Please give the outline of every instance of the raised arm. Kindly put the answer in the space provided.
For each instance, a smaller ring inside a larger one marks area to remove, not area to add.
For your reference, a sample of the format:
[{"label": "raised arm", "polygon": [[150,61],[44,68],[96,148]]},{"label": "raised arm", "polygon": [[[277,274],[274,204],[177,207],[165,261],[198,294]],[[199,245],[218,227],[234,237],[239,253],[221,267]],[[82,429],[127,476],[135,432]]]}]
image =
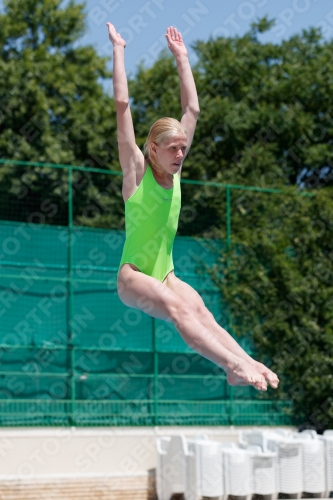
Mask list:
[{"label": "raised arm", "polygon": [[109,38],[113,45],[113,79],[114,97],[116,105],[119,158],[122,169],[125,174],[132,170],[135,171],[138,164],[143,164],[144,158],[142,153],[136,144],[133,123],[130,109],[128,87],[124,61],[124,51],[126,44],[120,34],[116,32],[115,28],[111,23],[107,23]]},{"label": "raised arm", "polygon": [[198,115],[200,111],[197,93],[192,71],[189,63],[187,50],[180,34],[176,28],[168,27],[166,35],[169,49],[175,57],[180,81],[180,89],[182,112],[183,113],[181,121],[182,124],[187,131],[187,153],[191,145],[195,130]]}]

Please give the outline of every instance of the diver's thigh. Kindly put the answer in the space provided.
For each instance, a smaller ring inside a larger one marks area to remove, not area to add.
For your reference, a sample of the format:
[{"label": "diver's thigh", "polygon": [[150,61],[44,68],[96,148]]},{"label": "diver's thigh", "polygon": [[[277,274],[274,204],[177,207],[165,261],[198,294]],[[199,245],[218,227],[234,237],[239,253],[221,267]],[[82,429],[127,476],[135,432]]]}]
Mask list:
[{"label": "diver's thigh", "polygon": [[172,290],[155,278],[149,276],[135,269],[129,264],[124,264],[118,274],[118,293],[120,298],[125,305],[141,310],[150,315],[156,318],[168,321],[173,321],[174,317],[178,312],[180,305],[179,296]]},{"label": "diver's thigh", "polygon": [[179,278],[175,276],[174,272],[169,273],[164,283],[168,286],[167,287],[175,293],[194,309],[200,308],[202,307],[206,307],[203,300],[197,291],[190,285]]}]

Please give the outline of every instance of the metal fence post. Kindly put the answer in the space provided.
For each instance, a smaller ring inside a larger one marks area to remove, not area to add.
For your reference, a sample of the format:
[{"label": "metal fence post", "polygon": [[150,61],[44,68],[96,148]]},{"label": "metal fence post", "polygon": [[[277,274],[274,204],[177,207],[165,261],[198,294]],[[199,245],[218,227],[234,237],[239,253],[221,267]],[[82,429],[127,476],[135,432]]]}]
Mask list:
[{"label": "metal fence post", "polygon": [[230,186],[227,186],[226,189],[226,236],[227,250],[231,249],[230,248],[231,240],[231,192]]},{"label": "metal fence post", "polygon": [[154,372],[153,395],[153,399],[154,415],[153,419],[154,425],[158,425],[158,356],[156,340],[156,320],[153,316],[152,319],[152,334],[154,362]]},{"label": "metal fence post", "polygon": [[[227,184],[226,189],[226,246],[228,252],[230,250],[231,240],[231,188]],[[234,419],[234,404],[233,406],[234,398],[234,390],[233,386],[229,386],[229,398],[230,402],[229,413],[229,420],[231,425],[233,425]],[[230,327],[232,324],[232,318],[230,318]],[[227,264],[228,266],[228,259]]]},{"label": "metal fence post", "polygon": [[72,284],[73,262],[73,195],[72,174],[72,170],[70,167],[68,170],[68,268],[67,285],[68,289],[67,312],[67,329],[68,347],[70,355],[70,386],[71,408],[69,419],[71,425],[75,425],[75,353],[73,339],[72,323],[74,306],[73,301],[73,288]]}]

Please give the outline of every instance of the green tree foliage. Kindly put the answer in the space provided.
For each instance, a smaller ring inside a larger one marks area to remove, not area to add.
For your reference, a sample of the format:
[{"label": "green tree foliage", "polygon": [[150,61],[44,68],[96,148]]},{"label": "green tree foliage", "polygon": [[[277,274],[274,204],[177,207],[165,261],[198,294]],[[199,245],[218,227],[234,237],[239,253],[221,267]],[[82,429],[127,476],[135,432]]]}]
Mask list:
[{"label": "green tree foliage", "polygon": [[[101,80],[112,76],[106,67],[106,58],[99,57],[92,46],[74,46],[85,30],[84,5],[69,1],[65,7],[61,6],[61,0],[6,0],[4,13],[0,18],[1,29],[0,40],[0,157],[9,159],[66,164],[75,164],[119,170],[117,155],[115,109],[114,102],[104,91]],[[53,214],[46,222],[66,224],[67,177],[63,170],[43,170],[6,166],[1,168],[0,178],[2,211],[7,210],[8,218],[26,220],[32,210],[38,210],[43,203],[57,205],[57,212],[44,210],[48,215]],[[74,177],[75,213],[77,217],[85,213],[94,221],[93,211],[90,207],[98,198],[101,215],[105,205],[119,216],[119,197],[110,186],[108,195],[103,193],[110,182],[109,176],[95,176],[77,173]]]},{"label": "green tree foliage", "polygon": [[332,154],[327,146],[332,139],[332,119],[331,115],[332,99],[331,77],[333,68],[331,61],[332,43],[323,44],[319,35],[311,31],[300,36],[296,36],[278,46],[267,44],[260,44],[257,39],[252,37],[230,40],[221,40],[203,45],[198,44],[200,62],[205,68],[206,86],[209,98],[211,89],[207,84],[209,80],[215,85],[216,101],[214,108],[223,118],[222,124],[218,122],[217,115],[213,115],[210,121],[219,125],[211,136],[214,141],[215,159],[224,158],[216,175],[227,181],[266,186],[295,185],[302,175],[309,185],[311,175],[313,181],[331,173]]},{"label": "green tree foliage", "polygon": [[332,187],[316,191],[312,197],[295,196],[292,192],[288,194],[247,193],[233,196],[232,210],[233,216],[233,240],[228,250],[225,246],[214,268],[210,270],[214,282],[219,286],[233,321],[233,331],[240,336],[252,335],[258,356],[278,373],[281,382],[278,391],[270,391],[267,396],[293,400],[295,416],[320,429],[333,425],[332,375],[333,369],[333,215]]},{"label": "green tree foliage", "polygon": [[[301,179],[309,188],[332,184],[333,154],[330,147],[333,137],[333,67],[332,56],[333,42],[324,41],[319,32],[312,29],[276,45],[260,42],[259,36],[273,24],[265,18],[254,24],[249,33],[240,38],[222,38],[196,43],[195,48],[198,59],[195,76],[200,99],[201,112],[191,153],[184,167],[184,177],[261,186],[285,186],[296,185]],[[132,83],[131,92],[139,137],[143,140],[152,121],[163,115],[174,115],[180,117],[179,96],[175,90],[178,85],[176,71],[169,56],[165,52],[154,66],[148,69],[141,67]]]}]

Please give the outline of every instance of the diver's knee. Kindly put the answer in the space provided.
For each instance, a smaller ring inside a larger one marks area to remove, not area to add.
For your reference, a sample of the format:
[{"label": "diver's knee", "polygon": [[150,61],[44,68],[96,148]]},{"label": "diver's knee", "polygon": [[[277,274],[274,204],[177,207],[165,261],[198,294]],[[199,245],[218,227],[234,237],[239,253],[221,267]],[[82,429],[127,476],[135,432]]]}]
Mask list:
[{"label": "diver's knee", "polygon": [[168,313],[171,321],[175,326],[180,325],[184,322],[188,321],[193,319],[194,313],[192,307],[187,304],[183,299],[179,298],[179,300],[175,301],[168,309]]}]

